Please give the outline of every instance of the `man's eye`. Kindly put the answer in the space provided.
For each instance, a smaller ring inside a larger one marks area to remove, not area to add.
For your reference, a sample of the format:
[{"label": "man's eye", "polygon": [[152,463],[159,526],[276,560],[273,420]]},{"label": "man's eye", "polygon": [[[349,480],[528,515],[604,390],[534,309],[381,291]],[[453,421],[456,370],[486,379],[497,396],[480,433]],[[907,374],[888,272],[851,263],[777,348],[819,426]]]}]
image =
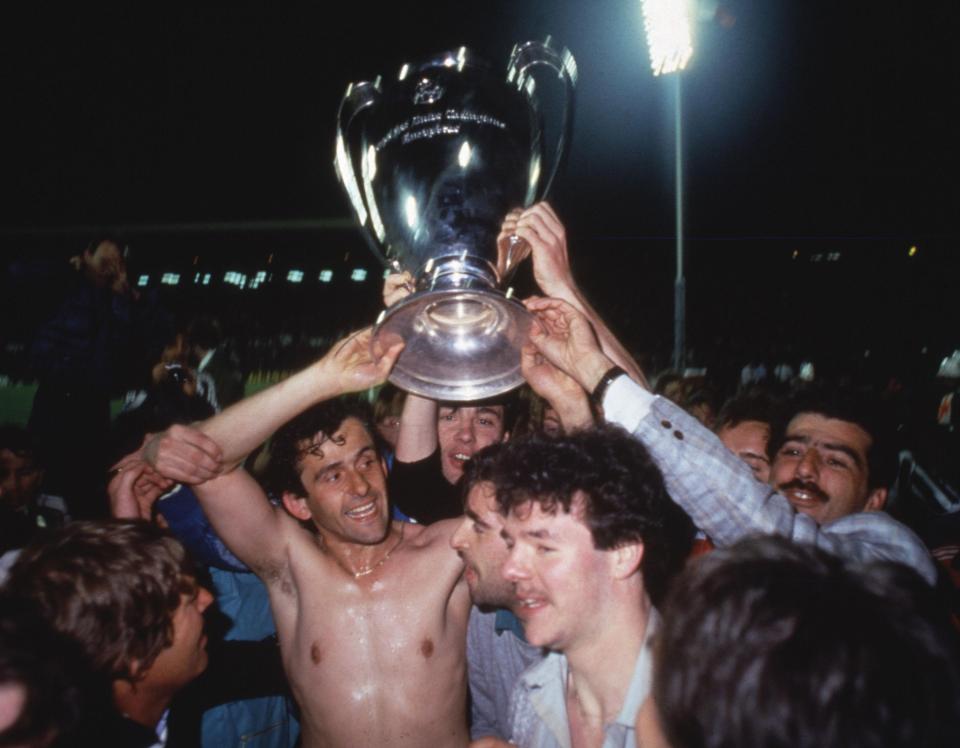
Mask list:
[{"label": "man's eye", "polygon": [[798,456],[800,453],[798,449],[794,447],[785,447],[781,449],[780,454],[784,456]]},{"label": "man's eye", "polygon": [[550,553],[555,549],[550,547],[542,545],[538,545],[536,549],[538,554],[543,555]]},{"label": "man's eye", "polygon": [[338,470],[335,472],[327,473],[324,478],[324,481],[328,483],[334,483],[340,480],[341,474]]},{"label": "man's eye", "polygon": [[843,461],[839,459],[835,458],[828,458],[827,463],[830,467],[845,469],[847,468],[847,464]]}]

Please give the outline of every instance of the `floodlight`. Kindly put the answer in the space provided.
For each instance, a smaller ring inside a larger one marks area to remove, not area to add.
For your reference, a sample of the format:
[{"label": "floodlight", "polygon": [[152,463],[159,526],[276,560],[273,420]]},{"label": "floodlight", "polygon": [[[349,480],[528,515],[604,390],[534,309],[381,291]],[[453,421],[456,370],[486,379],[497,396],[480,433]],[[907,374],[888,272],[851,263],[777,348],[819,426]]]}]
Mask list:
[{"label": "floodlight", "polygon": [[357,268],[352,271],[351,275],[351,279],[357,282],[361,282],[365,280],[367,276],[367,270],[362,268]]},{"label": "floodlight", "polygon": [[291,283],[301,283],[304,276],[304,272],[300,270],[293,269],[288,272],[287,277],[287,281]]},{"label": "floodlight", "polygon": [[322,269],[319,274],[319,281],[324,283],[328,283],[332,281],[333,274],[332,270],[326,269]]},{"label": "floodlight", "polygon": [[139,276],[137,285],[140,287],[144,287],[148,285],[149,281],[149,275],[142,275]]},{"label": "floodlight", "polygon": [[693,53],[690,0],[641,0],[645,31],[652,70],[655,76],[681,71],[685,68]]}]

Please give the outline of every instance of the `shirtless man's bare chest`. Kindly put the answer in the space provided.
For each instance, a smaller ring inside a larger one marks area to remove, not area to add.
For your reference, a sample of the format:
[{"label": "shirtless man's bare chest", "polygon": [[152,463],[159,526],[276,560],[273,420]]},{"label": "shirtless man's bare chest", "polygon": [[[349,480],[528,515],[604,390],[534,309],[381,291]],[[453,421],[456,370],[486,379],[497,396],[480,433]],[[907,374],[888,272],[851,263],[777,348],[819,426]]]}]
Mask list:
[{"label": "shirtless man's bare chest", "polygon": [[285,668],[302,711],[303,745],[460,746],[467,744],[466,714],[465,635],[469,611],[469,593],[461,580],[462,564],[449,547],[448,532],[444,526],[402,525],[403,537],[390,543],[396,545],[388,559],[368,573],[358,576],[347,571],[306,532],[295,534],[289,546],[289,568],[269,585]]}]

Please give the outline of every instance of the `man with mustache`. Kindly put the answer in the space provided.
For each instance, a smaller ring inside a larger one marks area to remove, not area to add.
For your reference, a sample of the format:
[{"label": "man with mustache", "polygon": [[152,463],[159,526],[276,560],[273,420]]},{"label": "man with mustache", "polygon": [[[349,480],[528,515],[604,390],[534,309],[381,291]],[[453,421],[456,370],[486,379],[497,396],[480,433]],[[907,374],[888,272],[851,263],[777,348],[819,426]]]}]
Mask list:
[{"label": "man with mustache", "polygon": [[886,482],[893,458],[884,458],[885,443],[868,412],[841,397],[799,404],[774,459],[769,487],[757,481],[749,467],[722,445],[716,436],[672,403],[655,396],[620,370],[602,351],[586,317],[559,299],[535,299],[526,303],[542,323],[531,332],[531,341],[545,358],[579,382],[609,422],[621,424],[643,442],[662,471],[671,496],[719,548],[750,534],[776,534],[814,545],[851,560],[891,559],[912,567],[932,585],[937,575],[931,557],[920,540],[908,529],[881,511],[886,499]]}]

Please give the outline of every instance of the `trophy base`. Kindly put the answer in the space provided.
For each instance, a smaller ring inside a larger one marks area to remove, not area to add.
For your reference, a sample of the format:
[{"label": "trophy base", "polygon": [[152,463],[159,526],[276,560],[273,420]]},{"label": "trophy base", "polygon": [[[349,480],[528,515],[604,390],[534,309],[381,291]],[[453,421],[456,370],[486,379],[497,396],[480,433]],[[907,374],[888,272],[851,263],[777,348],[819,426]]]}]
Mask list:
[{"label": "trophy base", "polygon": [[413,294],[385,311],[374,330],[374,338],[387,347],[402,338],[405,346],[390,376],[390,381],[403,390],[435,400],[459,402],[486,399],[512,390],[524,382],[520,370],[520,350],[528,336],[532,318],[521,303],[495,291],[458,289]]}]

